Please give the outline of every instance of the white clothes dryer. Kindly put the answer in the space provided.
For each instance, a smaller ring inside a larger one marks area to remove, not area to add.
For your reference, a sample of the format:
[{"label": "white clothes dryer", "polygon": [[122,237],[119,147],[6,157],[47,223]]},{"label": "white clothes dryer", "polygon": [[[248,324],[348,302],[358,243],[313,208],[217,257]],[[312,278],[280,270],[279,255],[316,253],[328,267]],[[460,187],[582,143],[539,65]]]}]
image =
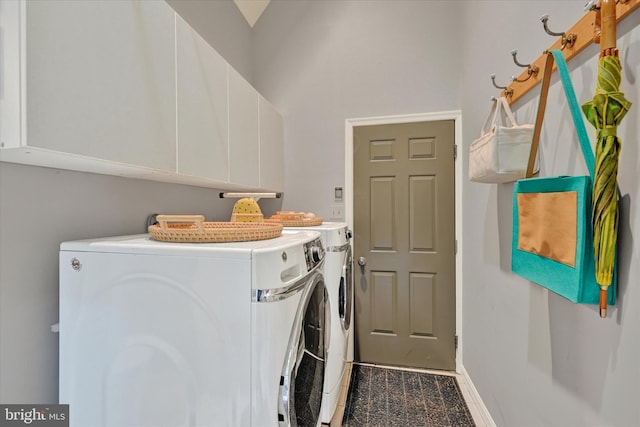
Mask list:
[{"label": "white clothes dryer", "polygon": [[[325,248],[326,254],[324,268],[324,276],[329,299],[330,325],[330,333],[321,416],[322,423],[329,424],[335,412],[339,400],[348,359],[350,336],[353,332],[352,324],[353,300],[353,264],[352,251],[350,243],[351,233],[346,223],[340,222],[325,222],[318,226],[305,227],[302,229],[320,232],[322,242]],[[295,233],[302,227],[285,227],[284,233]]]},{"label": "white clothes dryer", "polygon": [[59,401],[70,405],[71,426],[142,427],[173,425],[206,427],[221,426],[290,426],[319,424],[327,347],[327,296],[322,272],[324,251],[318,232],[302,231],[268,240],[218,244],[157,242],[145,235],[129,236],[61,243],[60,256],[60,344]]}]

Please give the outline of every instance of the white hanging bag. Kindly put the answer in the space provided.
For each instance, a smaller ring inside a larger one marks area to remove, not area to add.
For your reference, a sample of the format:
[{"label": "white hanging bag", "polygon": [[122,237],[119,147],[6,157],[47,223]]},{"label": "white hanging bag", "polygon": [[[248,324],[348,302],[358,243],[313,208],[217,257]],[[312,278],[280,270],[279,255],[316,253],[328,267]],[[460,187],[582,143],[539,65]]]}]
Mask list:
[{"label": "white hanging bag", "polygon": [[[469,152],[469,179],[476,182],[487,183],[498,183],[513,182],[525,176],[533,136],[534,124],[518,125],[505,97],[495,99],[482,129],[480,138],[472,142]],[[502,112],[509,123],[503,125]]]}]

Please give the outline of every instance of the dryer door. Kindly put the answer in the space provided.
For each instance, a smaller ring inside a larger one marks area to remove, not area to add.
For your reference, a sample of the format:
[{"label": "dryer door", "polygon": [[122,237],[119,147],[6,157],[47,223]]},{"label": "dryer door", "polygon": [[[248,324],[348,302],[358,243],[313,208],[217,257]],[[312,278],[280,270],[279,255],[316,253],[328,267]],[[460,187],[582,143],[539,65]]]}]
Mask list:
[{"label": "dryer door", "polygon": [[327,294],[322,274],[317,273],[313,278],[305,292],[295,320],[280,383],[280,397],[278,418],[281,426],[313,426],[317,425],[319,418],[324,385],[326,355],[328,340],[328,330],[326,310],[327,306]]}]

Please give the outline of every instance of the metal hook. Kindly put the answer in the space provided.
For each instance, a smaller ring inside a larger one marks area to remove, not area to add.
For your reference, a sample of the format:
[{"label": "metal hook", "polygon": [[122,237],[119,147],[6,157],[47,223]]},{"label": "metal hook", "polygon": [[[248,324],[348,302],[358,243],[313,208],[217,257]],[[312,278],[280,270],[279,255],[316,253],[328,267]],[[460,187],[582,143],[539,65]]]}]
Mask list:
[{"label": "metal hook", "polygon": [[528,77],[519,81],[516,76],[512,76],[511,79],[512,81],[521,83],[529,80],[532,76],[536,76],[538,74],[539,68],[538,66],[529,64],[524,64],[520,63],[517,59],[517,50],[512,50],[511,53],[515,64],[521,67],[527,68]]},{"label": "metal hook", "polygon": [[565,32],[561,33],[552,32],[548,27],[547,23],[549,18],[549,14],[544,14],[540,19],[543,24],[544,29],[546,33],[552,36],[560,37],[562,38],[561,43],[561,49],[563,49],[567,46],[572,47],[576,40],[578,36],[574,33],[566,34]]},{"label": "metal hook", "polygon": [[[600,0],[589,0],[585,5],[584,7],[584,11],[596,10],[600,9]],[[620,3],[625,4],[629,2],[629,0],[616,0],[616,4]]]},{"label": "metal hook", "polygon": [[511,54],[513,58],[514,63],[519,66],[525,68],[530,68],[531,66],[531,64],[522,64],[518,61],[516,56],[517,56],[518,51],[519,50],[515,49],[511,51]]},{"label": "metal hook", "polygon": [[495,81],[496,74],[491,74],[490,77],[494,86],[495,87],[499,89],[505,89],[508,87],[506,86],[498,86]]},{"label": "metal hook", "polygon": [[585,4],[584,9],[584,11],[588,11],[598,9],[600,5],[599,6],[600,1],[598,0],[590,0]]},{"label": "metal hook", "polygon": [[564,36],[565,33],[558,33],[550,31],[547,25],[548,20],[550,16],[549,14],[543,14],[540,19],[543,24],[544,29],[546,33],[552,36]]},{"label": "metal hook", "polygon": [[513,82],[521,83],[525,82],[531,78],[532,74],[533,73],[529,73],[527,77],[521,80],[518,79],[517,76],[511,76],[512,83]]},{"label": "metal hook", "polygon": [[508,97],[513,95],[513,89],[511,89],[506,86],[498,86],[495,81],[496,74],[491,74],[490,77],[494,86],[495,87],[504,91],[505,96],[507,96]]}]

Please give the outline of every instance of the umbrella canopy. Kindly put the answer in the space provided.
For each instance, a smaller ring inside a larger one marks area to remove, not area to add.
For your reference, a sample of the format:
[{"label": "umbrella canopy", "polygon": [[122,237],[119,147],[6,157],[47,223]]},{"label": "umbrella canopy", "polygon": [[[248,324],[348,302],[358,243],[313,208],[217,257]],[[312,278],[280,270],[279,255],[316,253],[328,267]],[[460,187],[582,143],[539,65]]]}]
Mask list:
[{"label": "umbrella canopy", "polygon": [[[617,180],[618,164],[621,142],[616,133],[617,127],[631,106],[631,104],[619,90],[621,78],[621,65],[615,45],[615,30],[614,28],[613,47],[605,47],[601,52],[598,67],[598,72],[595,95],[593,99],[581,106],[587,119],[597,129],[596,154],[596,161],[593,188],[593,221],[596,280],[601,287],[600,312],[601,317],[606,317],[607,287],[612,283],[615,259],[618,223],[617,195]],[[615,24],[615,2],[613,11]]]}]

